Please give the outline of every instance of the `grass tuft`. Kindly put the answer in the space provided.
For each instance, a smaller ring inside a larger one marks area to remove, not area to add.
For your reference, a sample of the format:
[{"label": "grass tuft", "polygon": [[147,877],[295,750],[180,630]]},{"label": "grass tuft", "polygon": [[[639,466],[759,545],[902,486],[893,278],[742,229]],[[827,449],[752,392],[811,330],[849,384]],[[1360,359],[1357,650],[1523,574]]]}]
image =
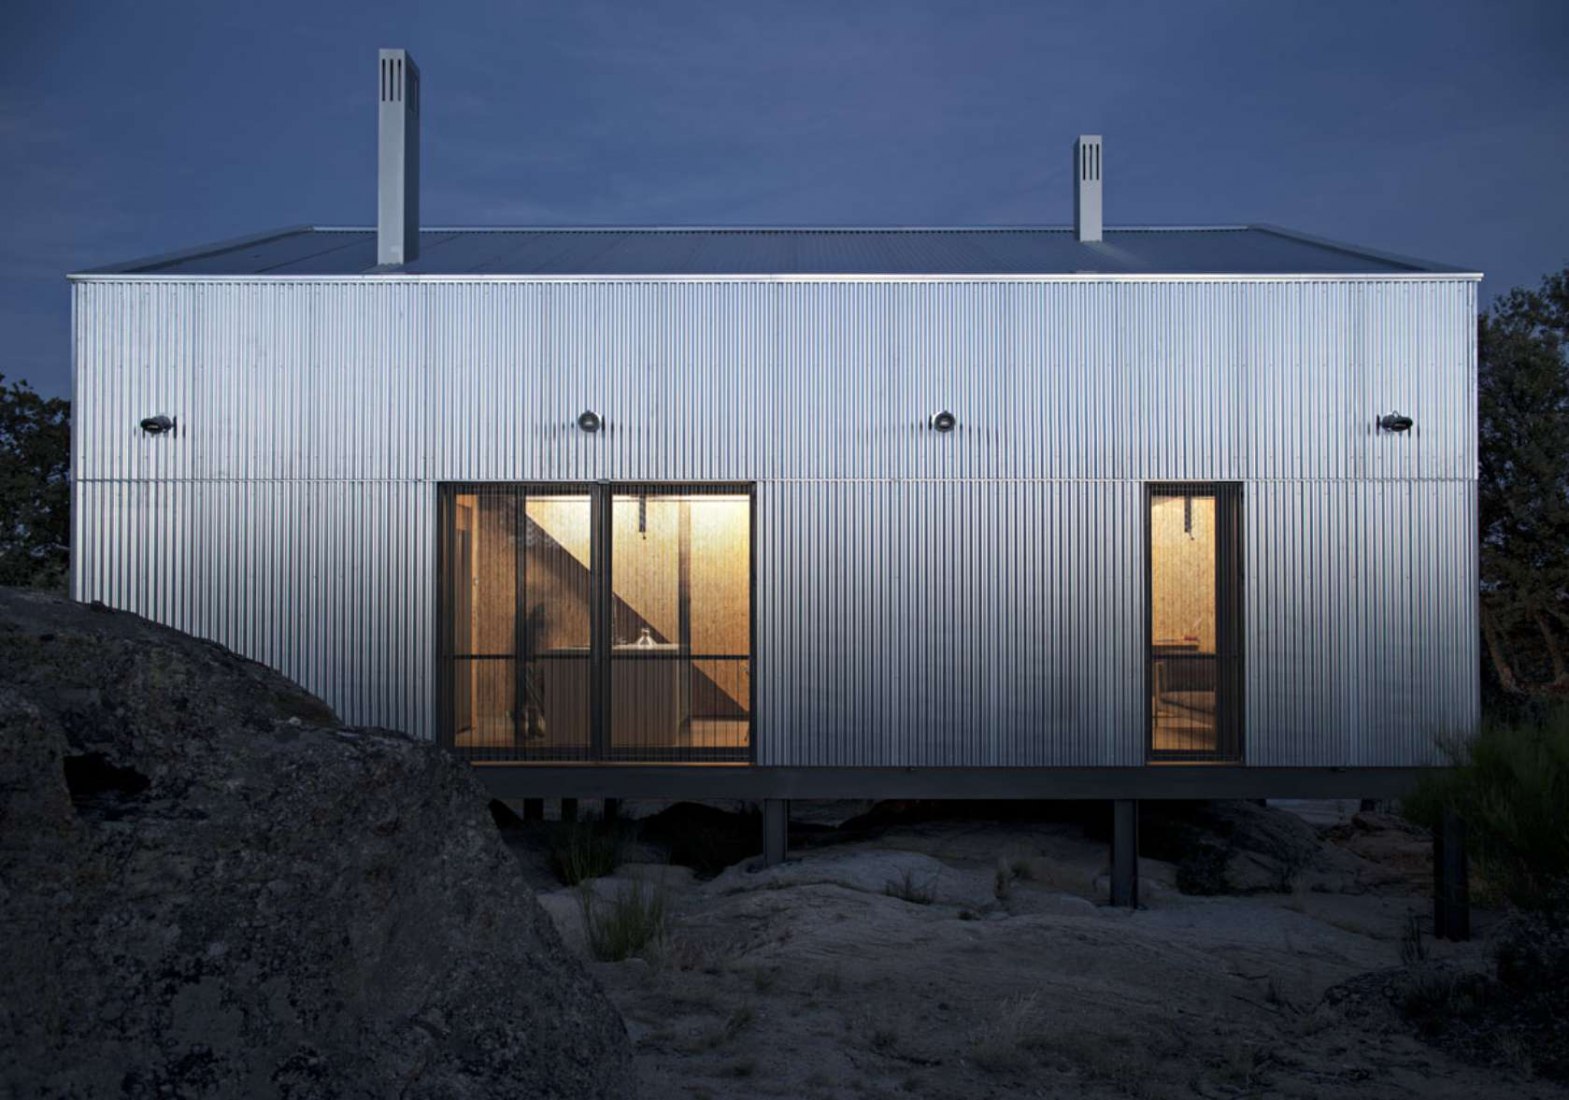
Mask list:
[{"label": "grass tuft", "polygon": [[599,901],[587,884],[581,888],[581,902],[588,943],[593,956],[602,961],[621,961],[664,943],[666,935],[666,905],[662,892],[648,889],[640,880],[624,884],[617,896],[608,902]]},{"label": "grass tuft", "polygon": [[1406,923],[1401,935],[1400,946],[1400,956],[1402,964],[1410,967],[1426,961],[1428,957],[1428,950],[1423,938],[1419,919],[1415,913],[1408,913]]},{"label": "grass tuft", "polygon": [[611,874],[622,860],[628,840],[626,829],[618,822],[586,821],[560,824],[550,835],[548,857],[551,870],[564,885],[575,886],[587,880]]},{"label": "grass tuft", "polygon": [[1011,868],[1005,860],[999,860],[994,876],[994,898],[999,901],[1006,901],[1011,895],[1014,876]]},{"label": "grass tuft", "polygon": [[884,893],[888,896],[897,898],[913,904],[930,905],[935,897],[935,878],[923,884],[916,881],[913,870],[906,869],[899,880],[890,880],[886,883]]}]

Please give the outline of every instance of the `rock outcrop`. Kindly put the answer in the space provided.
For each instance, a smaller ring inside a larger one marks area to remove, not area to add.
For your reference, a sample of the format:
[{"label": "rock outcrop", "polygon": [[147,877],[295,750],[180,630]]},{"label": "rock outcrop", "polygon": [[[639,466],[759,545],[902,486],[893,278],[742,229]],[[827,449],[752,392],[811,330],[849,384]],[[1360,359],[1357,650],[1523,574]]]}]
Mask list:
[{"label": "rock outcrop", "polygon": [[0,589],[0,1045],[0,1093],[34,1096],[255,1096],[626,1097],[636,1094],[629,1043],[620,1017],[544,916],[491,823],[485,795],[467,767],[433,747],[389,731],[342,728],[324,704],[281,677],[231,652],[130,616],[34,593]]},{"label": "rock outcrop", "polygon": [[1186,894],[1249,894],[1265,892],[1289,892],[1302,873],[1323,866],[1327,858],[1321,838],[1313,827],[1290,813],[1244,801],[1213,801],[1205,802],[1147,802],[1141,807],[1140,838],[1142,855],[1176,863],[1176,884]]}]

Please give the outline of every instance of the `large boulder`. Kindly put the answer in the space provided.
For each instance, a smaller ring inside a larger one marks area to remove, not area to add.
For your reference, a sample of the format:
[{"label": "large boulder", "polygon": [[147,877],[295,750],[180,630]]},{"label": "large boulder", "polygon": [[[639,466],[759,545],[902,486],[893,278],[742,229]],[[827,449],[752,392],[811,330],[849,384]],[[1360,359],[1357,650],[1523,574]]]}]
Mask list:
[{"label": "large boulder", "polygon": [[1327,859],[1317,830],[1296,815],[1245,801],[1176,802],[1144,802],[1140,815],[1140,840],[1142,855],[1176,863],[1176,882],[1182,893],[1206,895],[1290,892],[1302,873],[1322,867]]},{"label": "large boulder", "polygon": [[594,981],[563,946],[494,829],[483,791],[467,767],[434,747],[388,731],[342,728],[325,705],[287,680],[228,651],[132,617],[35,593],[0,588],[0,1039],[0,1094],[34,1096],[253,1096],[628,1097],[636,1092],[624,1023]]}]

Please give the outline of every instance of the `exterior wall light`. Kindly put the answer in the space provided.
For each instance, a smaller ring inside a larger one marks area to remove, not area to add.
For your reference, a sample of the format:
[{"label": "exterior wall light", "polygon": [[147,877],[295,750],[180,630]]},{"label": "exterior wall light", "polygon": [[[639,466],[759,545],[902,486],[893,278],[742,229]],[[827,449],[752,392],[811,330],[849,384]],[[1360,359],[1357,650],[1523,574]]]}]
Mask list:
[{"label": "exterior wall light", "polygon": [[141,419],[140,424],[141,429],[149,435],[158,436],[172,431],[175,426],[175,420],[162,414]]},{"label": "exterior wall light", "polygon": [[931,415],[928,422],[930,428],[941,433],[951,432],[956,426],[957,421],[954,413],[944,410]]},{"label": "exterior wall light", "polygon": [[1393,433],[1403,433],[1409,431],[1413,426],[1414,422],[1412,418],[1396,411],[1379,416],[1376,424],[1380,430]]},{"label": "exterior wall light", "polygon": [[576,424],[583,432],[593,434],[601,430],[602,420],[598,414],[590,410],[584,410],[577,418]]}]

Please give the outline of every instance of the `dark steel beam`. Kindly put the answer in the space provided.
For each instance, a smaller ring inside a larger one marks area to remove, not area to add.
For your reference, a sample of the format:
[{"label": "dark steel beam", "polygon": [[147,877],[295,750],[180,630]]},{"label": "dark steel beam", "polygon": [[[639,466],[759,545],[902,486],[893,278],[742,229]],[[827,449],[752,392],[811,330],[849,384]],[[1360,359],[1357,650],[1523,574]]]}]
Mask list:
[{"label": "dark steel beam", "polygon": [[746,799],[1035,799],[1039,800],[1329,798],[1399,798],[1410,792],[1425,769],[1411,768],[1272,768],[1203,764],[1113,768],[783,768],[730,765],[575,764],[475,762],[475,771],[495,798],[510,799],[543,798]]}]

